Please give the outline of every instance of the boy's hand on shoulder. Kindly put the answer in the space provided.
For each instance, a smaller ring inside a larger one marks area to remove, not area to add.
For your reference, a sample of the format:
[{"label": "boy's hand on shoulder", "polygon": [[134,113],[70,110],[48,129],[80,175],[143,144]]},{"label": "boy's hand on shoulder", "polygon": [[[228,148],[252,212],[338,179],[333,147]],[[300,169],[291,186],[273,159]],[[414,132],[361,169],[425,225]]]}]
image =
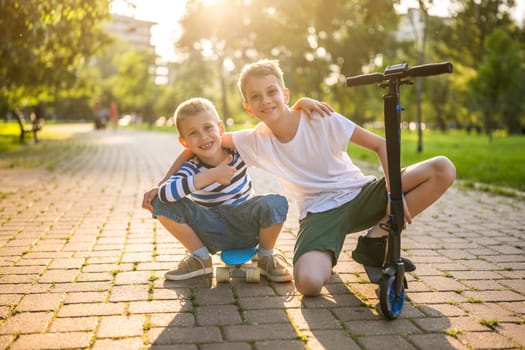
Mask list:
[{"label": "boy's hand on shoulder", "polygon": [[208,170],[214,172],[215,181],[223,185],[227,185],[231,183],[236,171],[235,167],[228,165],[233,161],[233,157],[230,153],[225,160],[224,160],[218,165],[215,168]]},{"label": "boy's hand on shoulder", "polygon": [[311,98],[303,97],[296,102],[291,108],[294,110],[301,110],[309,119],[313,119],[313,113],[317,113],[323,117],[330,116],[335,110],[328,104],[316,100]]}]

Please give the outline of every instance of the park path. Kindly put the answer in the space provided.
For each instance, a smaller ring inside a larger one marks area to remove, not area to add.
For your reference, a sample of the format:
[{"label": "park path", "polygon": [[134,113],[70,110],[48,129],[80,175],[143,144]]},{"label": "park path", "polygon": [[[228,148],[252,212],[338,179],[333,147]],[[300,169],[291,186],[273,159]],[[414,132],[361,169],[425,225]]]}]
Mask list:
[{"label": "park path", "polygon": [[[438,202],[415,221],[403,235],[403,254],[417,263],[417,270],[408,276],[407,301],[399,320],[386,322],[377,311],[376,286],[368,282],[361,266],[352,261],[350,256],[358,235],[349,235],[331,282],[319,297],[305,298],[297,293],[292,283],[268,283],[250,284],[240,281],[218,284],[212,279],[197,279],[181,282],[167,282],[162,276],[184,255],[184,250],[140,205],[143,193],[160,179],[180,149],[175,135],[121,130],[96,132],[89,129],[67,141],[60,156],[55,154],[37,168],[0,168],[0,349],[273,349],[525,349],[525,232],[521,219],[525,211],[524,199],[494,196],[479,192],[462,190],[456,185]],[[298,226],[293,205],[277,247],[290,259]],[[260,171],[252,170],[257,192],[278,192],[279,188],[272,177]]]}]

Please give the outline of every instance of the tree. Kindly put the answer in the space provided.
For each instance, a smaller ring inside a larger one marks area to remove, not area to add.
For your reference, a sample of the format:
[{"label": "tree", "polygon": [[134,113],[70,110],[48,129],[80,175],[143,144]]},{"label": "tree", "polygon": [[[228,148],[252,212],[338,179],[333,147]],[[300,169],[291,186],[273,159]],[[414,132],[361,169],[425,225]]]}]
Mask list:
[{"label": "tree", "polygon": [[[505,115],[505,110],[513,106],[512,101],[515,97],[513,93],[518,89],[524,78],[523,65],[523,55],[519,49],[519,45],[502,29],[496,29],[485,39],[485,54],[479,67],[477,76],[471,80],[471,86],[470,90],[471,96],[481,111],[483,117],[484,127],[489,138],[492,142],[492,131],[497,125],[498,120],[502,120],[501,116]],[[523,107],[523,102],[521,102],[521,110]],[[517,112],[514,108],[513,112]],[[514,113],[507,113],[511,115]]]},{"label": "tree", "polygon": [[0,101],[9,109],[16,110],[23,106],[35,105],[56,100],[58,95],[75,86],[79,67],[84,66],[91,55],[105,45],[109,40],[101,26],[102,21],[108,18],[108,1],[60,0],[0,0],[0,7],[2,11],[0,18],[0,89]]},{"label": "tree", "polygon": [[[219,0],[207,5],[201,0],[188,0],[185,18],[180,22],[184,32],[177,44],[178,48],[193,59],[198,56],[214,68],[223,107],[223,118],[228,117],[230,106],[225,102],[232,98],[227,96],[236,82],[238,69],[246,63],[262,58],[278,58],[286,76],[286,83],[295,96],[310,95],[321,99],[336,96],[341,107],[347,105],[352,91],[344,88],[344,76],[361,73],[364,67],[370,67],[376,56],[393,43],[391,32],[398,24],[391,0],[334,0],[330,1],[316,0],[311,1],[291,0],[286,1],[274,0]],[[333,88],[339,92],[333,93]]]},{"label": "tree", "polygon": [[117,74],[111,77],[107,82],[110,85],[107,90],[111,92],[111,97],[118,101],[121,110],[125,110],[136,113],[143,116],[146,121],[151,124],[153,121],[153,111],[155,91],[155,84],[153,71],[154,67],[154,56],[146,51],[129,51],[119,56],[115,57],[115,64],[118,69]]},{"label": "tree", "polygon": [[485,39],[497,28],[503,28],[511,31],[515,31],[516,27],[510,16],[510,12],[515,5],[515,0],[462,0],[456,2],[460,7],[447,34],[450,58],[469,67],[476,68],[479,64],[485,52]]}]

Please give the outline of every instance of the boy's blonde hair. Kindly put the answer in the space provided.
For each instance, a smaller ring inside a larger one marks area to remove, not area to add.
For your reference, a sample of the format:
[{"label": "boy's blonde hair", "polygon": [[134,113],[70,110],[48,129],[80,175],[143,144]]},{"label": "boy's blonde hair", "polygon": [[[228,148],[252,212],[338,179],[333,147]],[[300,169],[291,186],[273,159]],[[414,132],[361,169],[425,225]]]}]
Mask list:
[{"label": "boy's blonde hair", "polygon": [[211,101],[205,98],[198,97],[196,98],[191,98],[181,103],[176,109],[174,115],[176,126],[179,132],[180,136],[182,136],[180,127],[180,123],[187,118],[193,116],[202,112],[207,111],[216,117],[219,123],[220,119],[215,107]]},{"label": "boy's blonde hair", "polygon": [[285,85],[284,82],[283,73],[279,65],[279,60],[262,59],[253,63],[245,65],[242,70],[239,77],[238,84],[240,91],[244,101],[246,101],[245,89],[249,78],[256,76],[261,77],[269,75],[273,75],[278,79],[280,84],[283,89]]}]

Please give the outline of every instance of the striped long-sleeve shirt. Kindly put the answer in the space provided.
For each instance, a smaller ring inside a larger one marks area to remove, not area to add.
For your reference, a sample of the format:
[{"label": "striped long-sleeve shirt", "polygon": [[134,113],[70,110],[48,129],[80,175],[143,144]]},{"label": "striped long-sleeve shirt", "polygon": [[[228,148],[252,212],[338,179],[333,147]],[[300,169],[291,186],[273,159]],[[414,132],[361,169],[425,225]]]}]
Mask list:
[{"label": "striped long-sleeve shirt", "polygon": [[236,171],[234,177],[229,185],[223,185],[219,183],[212,183],[198,190],[195,188],[194,181],[195,176],[211,168],[200,162],[198,157],[184,163],[179,170],[164,183],[160,186],[158,194],[161,202],[174,202],[189,195],[197,203],[206,207],[211,207],[223,204],[231,204],[235,205],[245,201],[251,198],[255,195],[251,179],[248,174],[246,165],[237,152],[233,152],[233,161],[228,165],[236,167]]}]

